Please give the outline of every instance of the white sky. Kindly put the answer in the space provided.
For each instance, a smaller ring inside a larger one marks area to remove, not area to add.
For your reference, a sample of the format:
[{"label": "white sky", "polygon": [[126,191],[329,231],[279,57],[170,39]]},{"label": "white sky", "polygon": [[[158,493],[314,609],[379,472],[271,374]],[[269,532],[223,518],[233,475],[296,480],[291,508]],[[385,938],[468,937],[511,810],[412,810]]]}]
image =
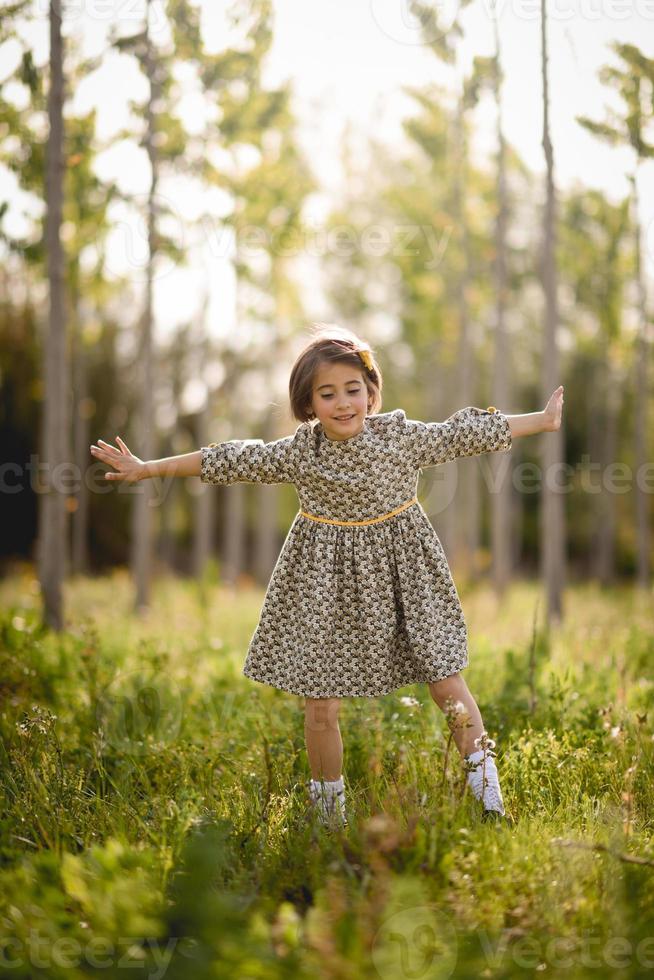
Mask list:
[{"label": "white sky", "polygon": [[[399,87],[436,81],[447,84],[452,75],[421,44],[417,25],[407,12],[407,0],[331,0],[321,3],[304,0],[276,0],[275,41],[266,69],[266,81],[272,85],[289,78],[293,81],[300,139],[327,197],[315,201],[318,217],[331,193],[338,194],[343,129],[351,123],[363,153],[368,133],[393,145],[403,139],[400,119],[413,111],[413,104]],[[577,113],[601,120],[608,94],[597,78],[598,67],[610,60],[607,44],[612,38],[637,44],[650,57],[654,55],[654,0],[551,0],[548,6],[552,125],[557,184],[563,189],[576,181],[605,191],[612,199],[627,192],[626,170],[630,165],[629,153],[604,146],[575,122]],[[539,0],[499,0],[501,39],[505,71],[504,114],[506,136],[533,172],[542,173]],[[233,283],[226,239],[216,237],[195,252],[190,271],[165,266],[156,281],[156,314],[159,332],[165,333],[195,310],[211,280],[211,327],[221,332],[234,328]],[[77,91],[74,106],[86,111],[92,103],[99,107],[100,137],[107,142],[126,121],[126,102],[145,96],[145,83],[127,61],[111,55],[103,69]],[[101,0],[68,0],[67,32],[82,36],[87,54],[104,47],[110,21],[121,20],[123,33],[139,26],[143,4],[132,0],[109,6]],[[143,151],[126,142],[112,146],[99,160],[103,177],[117,177],[123,190],[138,195],[147,192],[148,170]],[[145,254],[144,228],[135,229],[132,217],[124,213],[116,227],[109,261],[113,272],[129,268],[136,284],[143,281]],[[489,12],[490,0],[474,0],[464,12],[465,40],[462,51],[465,68],[474,56],[492,54],[492,23]],[[643,168],[641,191],[648,273],[654,279],[654,161]],[[224,2],[203,0],[203,30],[209,50],[225,47]],[[175,212],[186,217],[201,213],[210,199],[178,184],[162,192]],[[28,198],[16,195],[14,179],[6,171],[0,175],[1,199],[12,196],[11,227],[15,232],[28,230],[20,212],[31,205]],[[487,100],[476,117],[476,149],[493,153],[494,118]],[[41,22],[29,30],[39,64],[47,60],[47,0],[36,0]],[[15,62],[15,50],[8,44],[0,50],[0,77],[5,77]],[[203,126],[192,94],[186,104],[188,126]],[[312,306],[313,289],[307,292],[309,320],[325,314],[319,297]],[[446,26],[456,9],[451,0],[437,5]],[[215,214],[220,214],[221,195],[214,194]]]}]

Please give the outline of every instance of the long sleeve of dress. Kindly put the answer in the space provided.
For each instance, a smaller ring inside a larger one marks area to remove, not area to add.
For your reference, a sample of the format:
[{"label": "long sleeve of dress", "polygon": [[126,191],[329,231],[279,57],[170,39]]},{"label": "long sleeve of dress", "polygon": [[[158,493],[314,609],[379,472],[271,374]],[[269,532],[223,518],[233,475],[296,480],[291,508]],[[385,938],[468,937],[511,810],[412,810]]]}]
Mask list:
[{"label": "long sleeve of dress", "polygon": [[297,427],[296,434],[268,442],[258,439],[237,439],[210,444],[201,448],[201,465],[200,480],[205,483],[226,485],[238,482],[274,484],[295,482],[299,455],[299,434],[301,427]]},{"label": "long sleeve of dress", "polygon": [[496,409],[490,410],[469,406],[459,410],[442,422],[429,422],[407,419],[404,410],[397,410],[400,432],[405,450],[416,469],[437,465],[461,457],[478,455],[486,452],[507,451],[512,447],[511,431],[506,415]]}]

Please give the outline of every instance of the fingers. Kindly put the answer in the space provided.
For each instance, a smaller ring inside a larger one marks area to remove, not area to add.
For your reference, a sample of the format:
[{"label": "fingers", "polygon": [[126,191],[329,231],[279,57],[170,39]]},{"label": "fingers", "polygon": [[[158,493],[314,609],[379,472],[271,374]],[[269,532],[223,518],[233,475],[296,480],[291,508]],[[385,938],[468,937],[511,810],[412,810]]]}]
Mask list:
[{"label": "fingers", "polygon": [[[90,447],[92,455],[101,461],[118,469],[118,455],[122,460],[122,454],[116,453],[114,450],[114,458],[108,452],[94,445]],[[105,479],[120,477],[121,476],[120,472],[105,473]]]},{"label": "fingers", "polygon": [[123,455],[115,447],[101,439],[99,439],[97,443],[102,445],[106,452],[114,453],[112,454],[116,455]]},{"label": "fingers", "polygon": [[[92,454],[99,459],[107,462],[111,462],[111,455],[108,450],[95,445],[91,445],[90,449]],[[121,455],[112,447],[110,447],[113,451],[113,455],[117,456]],[[102,442],[102,439],[97,441]]]},{"label": "fingers", "polygon": [[[123,462],[124,458],[124,454],[120,453],[113,447],[108,447],[113,450],[113,456],[111,456],[108,451],[93,444],[90,448],[92,455],[108,465],[114,466],[114,471],[105,472],[104,477],[107,480],[130,481],[131,477],[127,473],[122,471],[126,464]],[[109,445],[102,440],[97,440],[105,445]]]}]

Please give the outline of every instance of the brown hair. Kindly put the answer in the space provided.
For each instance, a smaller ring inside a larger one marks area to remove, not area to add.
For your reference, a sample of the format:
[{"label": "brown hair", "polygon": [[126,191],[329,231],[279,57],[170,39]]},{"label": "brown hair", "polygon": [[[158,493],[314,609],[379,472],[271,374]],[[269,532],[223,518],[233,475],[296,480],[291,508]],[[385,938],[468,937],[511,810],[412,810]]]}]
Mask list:
[{"label": "brown hair", "polygon": [[[318,323],[312,325],[313,338],[299,354],[292,368],[289,383],[289,398],[293,417],[302,422],[308,421],[314,417],[311,405],[314,377],[318,366],[322,363],[342,362],[360,370],[363,376],[369,396],[373,397],[370,414],[380,411],[382,404],[382,376],[370,346],[351,331],[334,324]],[[366,366],[363,358],[359,355],[360,350],[363,354],[370,367]]]}]

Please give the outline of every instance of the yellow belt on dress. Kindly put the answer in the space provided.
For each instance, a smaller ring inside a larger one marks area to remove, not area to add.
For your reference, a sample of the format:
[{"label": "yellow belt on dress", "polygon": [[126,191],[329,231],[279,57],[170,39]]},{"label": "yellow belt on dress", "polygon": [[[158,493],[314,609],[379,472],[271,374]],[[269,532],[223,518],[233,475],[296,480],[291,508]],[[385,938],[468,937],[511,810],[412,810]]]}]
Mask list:
[{"label": "yellow belt on dress", "polygon": [[413,497],[388,513],[373,518],[357,521],[344,521],[332,519],[310,514],[307,512],[300,510],[301,515],[315,521],[338,525],[355,526],[367,525],[379,522],[387,519],[399,513],[418,501],[418,496]]}]

